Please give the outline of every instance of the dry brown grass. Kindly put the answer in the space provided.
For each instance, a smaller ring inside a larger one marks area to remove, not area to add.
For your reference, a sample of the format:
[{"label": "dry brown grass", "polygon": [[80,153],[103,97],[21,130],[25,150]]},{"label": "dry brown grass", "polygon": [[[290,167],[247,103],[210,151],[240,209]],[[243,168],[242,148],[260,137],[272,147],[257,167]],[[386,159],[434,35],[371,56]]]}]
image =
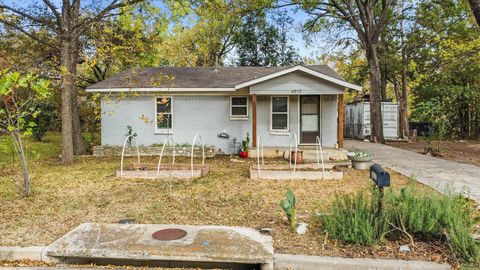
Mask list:
[{"label": "dry brown grass", "polygon": [[[28,198],[21,197],[10,179],[12,169],[5,165],[0,171],[0,245],[18,246],[47,245],[82,223],[87,222],[113,223],[126,218],[133,219],[138,223],[177,224],[193,224],[243,226],[257,228],[272,227],[275,251],[279,253],[358,257],[411,258],[444,261],[449,257],[449,253],[443,245],[435,247],[438,243],[418,243],[415,252],[405,255],[398,252],[398,246],[403,243],[390,243],[380,246],[368,248],[352,245],[343,245],[328,238],[322,231],[316,214],[327,211],[336,193],[350,194],[370,188],[372,184],[367,172],[350,169],[345,171],[345,179],[338,181],[255,181],[248,179],[248,168],[253,161],[241,163],[232,163],[229,157],[220,157],[206,160],[211,166],[210,174],[200,179],[174,182],[173,193],[169,196],[167,185],[161,180],[118,179],[113,176],[119,165],[119,158],[99,158],[87,157],[78,159],[73,166],[60,166],[56,156],[32,161],[32,181],[33,195]],[[298,221],[309,223],[309,232],[304,235],[295,235],[290,229],[279,203],[288,189],[293,190],[297,198],[297,211]],[[408,184],[408,178],[397,173],[390,171],[392,178],[392,187],[396,188]]]}]

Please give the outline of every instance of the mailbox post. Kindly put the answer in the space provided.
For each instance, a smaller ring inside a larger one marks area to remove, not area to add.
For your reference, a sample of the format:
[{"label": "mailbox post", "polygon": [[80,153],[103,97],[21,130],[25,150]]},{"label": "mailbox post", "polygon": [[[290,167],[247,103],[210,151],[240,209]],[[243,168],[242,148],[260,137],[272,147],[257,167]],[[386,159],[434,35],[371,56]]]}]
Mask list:
[{"label": "mailbox post", "polygon": [[390,177],[389,173],[384,170],[379,164],[375,164],[370,167],[370,176],[373,181],[375,184],[379,189],[379,196],[377,212],[377,216],[379,215],[382,208],[382,203],[384,191],[384,187],[389,187],[390,185]]}]

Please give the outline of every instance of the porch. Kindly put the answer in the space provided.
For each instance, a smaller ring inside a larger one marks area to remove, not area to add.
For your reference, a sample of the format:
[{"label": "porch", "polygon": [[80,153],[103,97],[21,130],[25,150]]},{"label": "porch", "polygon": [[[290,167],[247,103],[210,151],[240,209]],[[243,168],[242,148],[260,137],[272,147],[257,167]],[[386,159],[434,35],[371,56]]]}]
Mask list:
[{"label": "porch", "polygon": [[344,111],[343,98],[343,94],[307,94],[285,95],[283,90],[283,95],[263,95],[251,94],[251,140],[253,149],[258,146],[271,147],[276,151],[279,145],[287,149],[289,145],[312,146],[316,145],[318,138],[323,147],[333,149],[343,147]]}]

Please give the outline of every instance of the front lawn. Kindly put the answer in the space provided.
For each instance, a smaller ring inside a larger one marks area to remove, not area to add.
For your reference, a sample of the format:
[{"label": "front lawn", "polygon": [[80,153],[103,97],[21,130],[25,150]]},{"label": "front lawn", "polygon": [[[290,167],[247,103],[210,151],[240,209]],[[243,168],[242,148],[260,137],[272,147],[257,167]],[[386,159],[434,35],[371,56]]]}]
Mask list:
[{"label": "front lawn", "polygon": [[[225,225],[273,229],[274,248],[277,253],[286,253],[331,256],[422,259],[441,262],[452,261],[451,251],[445,244],[433,241],[417,239],[414,251],[409,253],[399,253],[398,245],[410,243],[408,238],[371,247],[342,244],[331,239],[322,229],[318,219],[318,213],[324,213],[328,211],[336,193],[351,194],[371,188],[372,184],[367,172],[350,169],[345,171],[345,179],[338,181],[255,181],[248,179],[248,168],[252,162],[231,162],[229,157],[218,157],[205,161],[212,166],[210,172],[205,178],[188,181],[175,181],[172,192],[169,196],[167,185],[162,180],[146,180],[118,179],[113,176],[119,167],[120,158],[79,157],[71,167],[59,165],[60,139],[59,134],[49,134],[42,143],[29,142],[28,147],[32,177],[32,197],[23,198],[11,179],[17,172],[12,164],[12,155],[8,151],[8,137],[2,137],[0,163],[0,245],[13,246],[47,245],[83,222],[98,222],[113,223],[123,219],[134,219],[136,223]],[[292,190],[297,198],[297,217],[299,222],[307,222],[309,230],[305,235],[294,235],[279,204],[288,189]],[[391,171],[393,188],[405,187],[409,178]],[[428,187],[417,185],[426,192],[436,192]]]}]

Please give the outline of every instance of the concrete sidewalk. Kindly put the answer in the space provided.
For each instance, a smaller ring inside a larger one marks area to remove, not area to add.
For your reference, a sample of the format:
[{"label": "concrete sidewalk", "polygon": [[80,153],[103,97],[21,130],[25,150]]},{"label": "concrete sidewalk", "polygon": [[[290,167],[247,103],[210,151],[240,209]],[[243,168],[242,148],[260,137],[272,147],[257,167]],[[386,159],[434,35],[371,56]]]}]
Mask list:
[{"label": "concrete sidewalk", "polygon": [[444,193],[450,191],[463,192],[480,205],[480,167],[473,165],[460,163],[432,157],[405,150],[392,147],[382,144],[377,144],[354,140],[346,140],[344,148],[350,150],[357,149],[366,150],[374,154],[374,162],[389,168],[407,176],[413,176],[420,182],[430,186],[435,189]]}]

